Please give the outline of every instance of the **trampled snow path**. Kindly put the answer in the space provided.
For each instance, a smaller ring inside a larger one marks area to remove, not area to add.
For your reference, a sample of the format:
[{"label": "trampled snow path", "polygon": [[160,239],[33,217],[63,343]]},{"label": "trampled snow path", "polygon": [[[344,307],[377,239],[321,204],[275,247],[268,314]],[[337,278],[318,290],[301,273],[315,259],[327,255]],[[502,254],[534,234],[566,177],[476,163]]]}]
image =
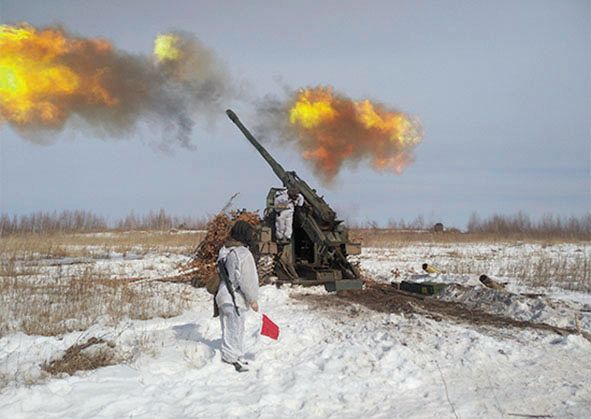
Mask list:
[{"label": "trampled snow path", "polygon": [[511,413],[585,417],[591,412],[591,343],[580,336],[561,336],[544,332],[474,328],[442,321],[437,322],[418,315],[408,317],[373,312],[357,306],[321,309],[308,307],[305,301],[289,298],[292,293],[322,293],[320,289],[262,287],[261,308],[282,327],[279,341],[273,341],[258,335],[260,318],[251,311],[247,321],[249,356],[252,360],[252,370],[244,374],[237,374],[231,366],[221,363],[219,353],[219,320],[211,318],[211,297],[203,290],[194,290],[194,308],[180,317],[127,322],[114,329],[97,325],[85,332],[69,334],[62,339],[15,334],[0,339],[0,374],[18,370],[31,380],[38,376],[40,363],[58,355],[74,342],[97,336],[115,340],[118,352],[135,354],[132,362],[59,378],[51,378],[34,385],[12,384],[0,391],[0,417],[12,418],[47,417],[140,418],[219,417],[453,417],[502,417]]}]

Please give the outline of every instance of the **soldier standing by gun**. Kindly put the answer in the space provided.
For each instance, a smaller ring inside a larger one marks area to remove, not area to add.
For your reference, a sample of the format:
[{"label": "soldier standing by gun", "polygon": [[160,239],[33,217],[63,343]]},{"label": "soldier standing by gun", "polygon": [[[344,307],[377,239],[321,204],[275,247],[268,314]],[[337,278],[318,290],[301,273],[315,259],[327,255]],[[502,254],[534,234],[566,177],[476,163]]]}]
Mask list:
[{"label": "soldier standing by gun", "polygon": [[244,351],[244,315],[251,308],[258,313],[259,308],[257,303],[259,286],[259,281],[254,258],[247,246],[252,236],[252,227],[244,221],[237,221],[231,229],[230,238],[220,250],[218,258],[218,263],[220,279],[220,285],[215,300],[219,308],[222,334],[222,361],[233,365],[238,372],[248,371],[247,362],[243,359]]},{"label": "soldier standing by gun", "polygon": [[301,207],[304,203],[304,197],[295,189],[287,189],[283,188],[277,192],[274,199],[274,205],[275,209],[278,213],[276,217],[276,236],[277,240],[285,241],[289,241],[291,238],[293,226],[293,217],[295,206]]}]

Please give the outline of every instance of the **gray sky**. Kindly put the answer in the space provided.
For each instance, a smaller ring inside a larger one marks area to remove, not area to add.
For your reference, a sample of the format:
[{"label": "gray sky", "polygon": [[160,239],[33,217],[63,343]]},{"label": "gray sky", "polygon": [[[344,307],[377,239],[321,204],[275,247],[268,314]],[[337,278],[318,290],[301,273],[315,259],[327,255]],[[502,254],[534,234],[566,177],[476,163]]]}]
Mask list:
[{"label": "gray sky", "polygon": [[[80,36],[104,37],[128,52],[150,54],[154,38],[160,31],[181,30],[194,33],[218,55],[251,98],[281,93],[284,85],[294,88],[328,84],[356,99],[372,98],[420,117],[426,137],[416,150],[416,162],[401,175],[374,172],[367,164],[343,170],[332,188],[323,187],[296,151],[270,143],[267,148],[288,169],[294,169],[315,188],[346,218],[386,223],[389,218],[410,220],[420,214],[432,220],[463,227],[470,214],[514,213],[520,209],[535,217],[544,214],[579,215],[591,210],[590,138],[591,134],[591,1],[356,1],[308,1],[286,2],[258,1],[57,1],[0,0],[1,23],[28,22],[36,26],[60,24]],[[51,146],[39,146],[22,139],[8,125],[0,128],[0,212],[20,214],[38,210],[87,209],[112,217],[159,208],[181,215],[214,214],[234,192],[241,192],[237,205],[251,209],[262,208],[267,190],[278,183],[271,170],[223,114],[215,124],[200,125],[193,134],[194,151],[178,149],[172,154],[163,154],[150,144],[151,131],[113,140],[98,139],[70,128],[58,135]],[[257,125],[257,117],[249,100],[229,103],[248,128]]]}]

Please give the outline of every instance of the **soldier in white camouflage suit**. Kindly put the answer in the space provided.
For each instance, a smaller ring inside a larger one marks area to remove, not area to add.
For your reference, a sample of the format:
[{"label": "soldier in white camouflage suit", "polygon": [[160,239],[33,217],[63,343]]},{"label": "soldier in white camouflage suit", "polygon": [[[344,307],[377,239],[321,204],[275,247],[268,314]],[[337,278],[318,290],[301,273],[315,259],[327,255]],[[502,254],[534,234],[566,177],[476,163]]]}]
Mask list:
[{"label": "soldier in white camouflage suit", "polygon": [[277,213],[276,220],[276,238],[280,241],[288,241],[291,239],[293,227],[293,217],[295,206],[301,207],[304,203],[304,198],[297,190],[284,188],[276,192],[274,200],[274,206]]},{"label": "soldier in white camouflage suit", "polygon": [[252,227],[244,221],[237,221],[232,228],[230,235],[230,239],[220,250],[218,260],[223,260],[228,273],[231,291],[225,281],[221,280],[215,299],[219,308],[222,334],[222,344],[221,349],[223,362],[233,365],[238,372],[248,371],[248,362],[243,358],[244,352],[244,329],[246,312],[250,309],[258,312],[259,308],[257,301],[259,288],[259,280],[253,255],[246,246],[252,235]]}]

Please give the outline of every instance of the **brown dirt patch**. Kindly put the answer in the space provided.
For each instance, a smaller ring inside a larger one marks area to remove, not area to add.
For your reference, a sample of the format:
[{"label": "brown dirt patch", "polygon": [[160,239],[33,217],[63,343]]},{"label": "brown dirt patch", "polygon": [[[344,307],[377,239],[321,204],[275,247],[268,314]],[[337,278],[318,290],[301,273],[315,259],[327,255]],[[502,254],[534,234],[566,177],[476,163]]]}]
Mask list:
[{"label": "brown dirt patch", "polygon": [[[557,327],[542,323],[536,323],[528,321],[522,321],[469,308],[459,303],[439,300],[435,298],[402,291],[388,284],[383,284],[370,281],[366,281],[365,288],[361,290],[350,290],[337,292],[336,294],[314,295],[299,294],[294,296],[295,299],[313,303],[325,307],[341,307],[345,304],[359,304],[377,312],[411,314],[419,314],[437,321],[445,319],[458,323],[480,326],[490,326],[498,328],[511,328],[530,329],[548,331],[563,335],[580,333],[575,329]],[[587,333],[581,333],[586,339],[591,340],[591,336]]]}]

